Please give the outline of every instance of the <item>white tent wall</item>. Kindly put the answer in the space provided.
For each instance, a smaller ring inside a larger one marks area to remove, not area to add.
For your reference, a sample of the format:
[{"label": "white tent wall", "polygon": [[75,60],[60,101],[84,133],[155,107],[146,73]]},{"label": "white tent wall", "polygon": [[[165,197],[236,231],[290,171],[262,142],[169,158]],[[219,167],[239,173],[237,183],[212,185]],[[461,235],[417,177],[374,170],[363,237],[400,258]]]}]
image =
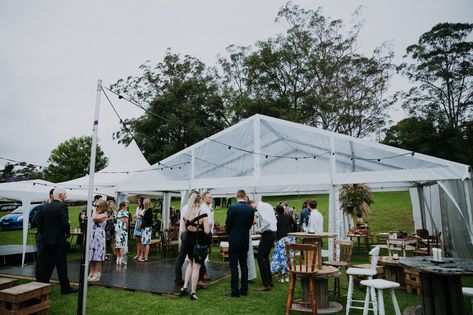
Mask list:
[{"label": "white tent wall", "polygon": [[[366,183],[375,190],[385,191],[404,190],[420,185],[438,181],[471,179],[470,168],[466,165],[405,150],[308,126],[261,115],[254,115],[183,150],[174,154],[150,167],[150,171],[134,175],[117,185],[116,190],[121,192],[158,191],[187,191],[193,189],[211,189],[214,195],[233,196],[238,189],[243,188],[252,194],[265,196],[269,195],[326,193],[330,195],[329,230],[342,236],[350,225],[350,219],[343,215],[338,204],[338,192],[341,184]],[[439,189],[437,185],[422,187],[419,200],[414,202],[420,210],[422,223],[432,230],[442,231],[442,215],[440,208]],[[419,216],[416,211],[416,221],[418,226]]]}]

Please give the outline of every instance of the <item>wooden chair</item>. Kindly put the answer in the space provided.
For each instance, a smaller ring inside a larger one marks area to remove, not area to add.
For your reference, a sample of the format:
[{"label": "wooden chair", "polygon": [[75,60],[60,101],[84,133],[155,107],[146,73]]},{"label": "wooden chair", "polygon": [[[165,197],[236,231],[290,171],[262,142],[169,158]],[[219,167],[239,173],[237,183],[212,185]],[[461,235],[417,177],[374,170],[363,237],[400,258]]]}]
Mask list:
[{"label": "wooden chair", "polygon": [[[354,242],[349,240],[334,240],[334,248],[333,259],[325,262],[322,264],[335,267],[339,269],[342,267],[347,271],[349,264],[351,260],[353,248],[354,246]],[[340,277],[335,277],[334,280],[334,288],[333,292],[340,297]]]},{"label": "wooden chair", "polygon": [[434,237],[429,235],[429,231],[426,229],[417,229],[416,232],[416,236],[415,236],[417,240],[416,248],[414,251],[414,255],[419,256],[429,256],[431,251],[432,245],[434,243],[435,243]]},{"label": "wooden chair", "polygon": [[388,252],[389,256],[393,256],[394,253],[396,253],[400,256],[398,257],[406,257],[406,250],[405,245],[406,247],[405,241],[396,239],[388,239],[387,242]]},{"label": "wooden chair", "polygon": [[171,253],[172,256],[176,256],[178,252],[178,248],[179,246],[178,241],[170,239],[170,233],[166,230],[160,232],[161,240],[160,244],[161,250],[161,257],[164,257]]},{"label": "wooden chair", "polygon": [[[317,244],[292,244],[286,243],[285,247],[286,251],[288,267],[288,271],[290,275],[290,284],[286,310],[286,314],[289,314],[291,310],[306,312],[309,312],[313,314],[317,314],[317,308],[314,284],[314,278],[318,270],[318,260],[321,259],[318,255]],[[310,309],[305,304],[293,302],[294,291],[297,278],[303,278],[308,279],[310,296]]]}]

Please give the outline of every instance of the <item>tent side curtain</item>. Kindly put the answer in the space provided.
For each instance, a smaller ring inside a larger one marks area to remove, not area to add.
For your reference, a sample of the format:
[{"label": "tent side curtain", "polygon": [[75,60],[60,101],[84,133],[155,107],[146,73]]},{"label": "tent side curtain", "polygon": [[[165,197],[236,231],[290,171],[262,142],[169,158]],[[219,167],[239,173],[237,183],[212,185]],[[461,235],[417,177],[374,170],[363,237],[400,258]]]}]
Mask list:
[{"label": "tent side curtain", "polygon": [[473,259],[473,230],[471,225],[472,217],[471,219],[472,195],[471,180],[462,181],[460,180],[451,180],[449,181],[443,181],[439,182],[439,194],[441,206],[442,225],[443,233],[443,247],[448,250],[447,254],[452,257],[457,257]]},{"label": "tent side curtain", "polygon": [[446,255],[450,257],[457,257],[469,259],[473,258],[473,228],[472,224],[473,190],[471,180],[449,180],[447,181],[440,181],[426,185],[420,185],[415,188],[411,188],[410,192],[413,209],[415,228],[418,229],[422,228],[428,230],[430,235],[438,236],[443,249],[446,251]]}]

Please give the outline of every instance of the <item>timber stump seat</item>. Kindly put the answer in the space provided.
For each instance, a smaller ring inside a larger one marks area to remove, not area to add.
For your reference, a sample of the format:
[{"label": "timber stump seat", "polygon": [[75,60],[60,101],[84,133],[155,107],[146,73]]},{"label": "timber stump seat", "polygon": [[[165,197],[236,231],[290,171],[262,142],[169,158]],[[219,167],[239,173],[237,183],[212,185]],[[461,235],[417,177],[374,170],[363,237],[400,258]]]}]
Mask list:
[{"label": "timber stump seat", "polygon": [[50,306],[50,302],[47,295],[51,292],[51,286],[50,284],[35,282],[24,284],[0,290],[0,314],[22,315],[27,314],[31,314],[39,312],[42,314],[46,314]]}]

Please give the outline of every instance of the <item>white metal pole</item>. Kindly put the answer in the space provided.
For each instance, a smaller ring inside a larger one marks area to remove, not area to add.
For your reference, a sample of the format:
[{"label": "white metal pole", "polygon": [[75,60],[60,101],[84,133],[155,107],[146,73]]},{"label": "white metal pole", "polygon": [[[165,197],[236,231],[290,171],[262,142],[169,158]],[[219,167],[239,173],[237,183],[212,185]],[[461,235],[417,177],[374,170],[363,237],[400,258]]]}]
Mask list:
[{"label": "white metal pole", "polygon": [[88,200],[87,206],[88,212],[88,222],[86,243],[85,250],[85,263],[83,285],[82,313],[84,315],[86,314],[87,297],[87,293],[89,261],[89,248],[91,240],[92,224],[92,208],[93,196],[94,176],[95,170],[96,152],[98,129],[99,120],[100,102],[102,86],[102,80],[99,79],[97,83],[96,98],[95,110],[93,126],[93,133],[91,150],[89,172]]}]

